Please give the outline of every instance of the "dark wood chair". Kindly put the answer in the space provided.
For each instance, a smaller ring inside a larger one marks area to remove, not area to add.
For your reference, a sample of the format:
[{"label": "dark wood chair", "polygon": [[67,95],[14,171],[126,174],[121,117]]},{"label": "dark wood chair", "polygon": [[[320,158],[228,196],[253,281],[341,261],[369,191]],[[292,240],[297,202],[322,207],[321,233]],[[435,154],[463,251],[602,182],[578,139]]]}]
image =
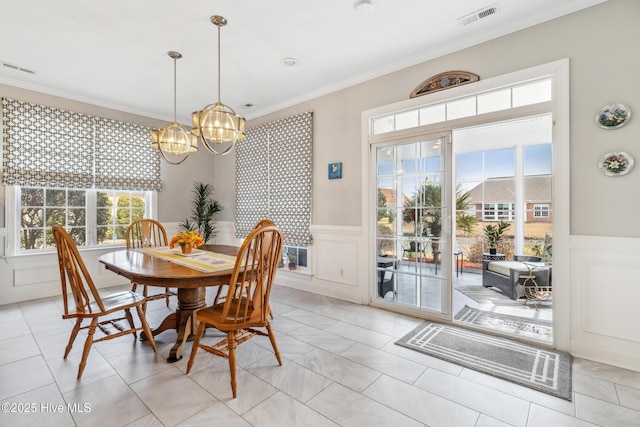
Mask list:
[{"label": "dark wood chair", "polygon": [[[126,241],[127,249],[131,249],[151,247],[165,246],[169,245],[166,232],[161,223],[152,219],[143,219],[132,222],[129,226],[126,233]],[[166,287],[163,292],[151,295],[148,295],[148,287],[143,284],[143,291],[142,295],[145,297],[146,301],[143,308],[146,310],[146,302],[165,298],[167,307],[169,306],[170,297],[177,294]],[[132,283],[132,292],[136,291],[137,287],[137,283]]]},{"label": "dark wood chair", "polygon": [[[268,336],[280,366],[282,362],[269,318],[270,309],[269,304],[270,293],[282,250],[283,239],[281,230],[274,226],[265,226],[253,230],[245,239],[238,253],[237,258],[224,302],[198,310],[196,316],[197,328],[187,369],[188,375],[192,367],[199,348],[216,355],[228,359],[231,378],[231,386],[233,397],[237,397],[236,370],[236,347],[256,335]],[[201,339],[206,326],[211,326],[227,334],[226,338],[211,346],[202,343]],[[265,328],[265,332],[256,328]]]},{"label": "dark wood chair", "polygon": [[[156,346],[143,309],[144,297],[133,292],[129,291],[115,293],[102,298],[97,290],[75,245],[68,233],[60,226],[52,226],[58,256],[64,308],[63,319],[77,319],[64,353],[64,359],[66,359],[80,330],[87,329],[88,331],[78,372],[77,379],[81,379],[89,353],[93,343],[111,339],[133,333],[135,342],[138,330],[144,330],[151,346],[155,352]],[[142,327],[135,327],[131,313],[131,308],[136,308]],[[75,308],[69,306],[68,288],[71,289],[72,299],[75,303]],[[96,340],[95,335],[97,328],[105,335]],[[124,327],[119,322],[127,320],[128,328]],[[85,319],[90,321],[89,325],[81,326]],[[116,316],[118,312],[123,312],[121,317]]]}]

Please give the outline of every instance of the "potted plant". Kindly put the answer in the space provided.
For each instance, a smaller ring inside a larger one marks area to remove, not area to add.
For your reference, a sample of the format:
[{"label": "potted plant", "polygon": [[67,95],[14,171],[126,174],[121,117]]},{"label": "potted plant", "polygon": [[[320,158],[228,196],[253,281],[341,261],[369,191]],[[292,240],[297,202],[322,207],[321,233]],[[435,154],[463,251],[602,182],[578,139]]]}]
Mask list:
[{"label": "potted plant", "polygon": [[205,243],[216,236],[215,224],[216,214],[222,210],[222,206],[212,197],[213,192],[213,188],[211,184],[205,184],[201,182],[195,182],[192,192],[193,198],[191,204],[191,217],[184,220],[184,222],[179,223],[179,229],[186,231],[195,230],[201,234]]},{"label": "potted plant", "polygon": [[297,258],[295,254],[296,253],[291,252],[287,254],[288,264],[289,271],[290,270],[295,270],[296,268],[296,262]]},{"label": "potted plant", "polygon": [[497,246],[503,238],[504,233],[510,226],[510,224],[504,221],[501,221],[497,224],[489,224],[484,227],[484,233],[489,245],[489,250],[490,254],[495,255],[497,252]]}]

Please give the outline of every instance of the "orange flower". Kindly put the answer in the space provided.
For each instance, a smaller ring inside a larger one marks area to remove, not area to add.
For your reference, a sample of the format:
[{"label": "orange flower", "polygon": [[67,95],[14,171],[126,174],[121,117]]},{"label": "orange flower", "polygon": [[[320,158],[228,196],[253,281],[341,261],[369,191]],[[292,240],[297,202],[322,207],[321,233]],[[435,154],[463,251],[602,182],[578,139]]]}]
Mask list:
[{"label": "orange flower", "polygon": [[203,237],[198,231],[191,230],[187,232],[183,231],[172,237],[170,244],[170,248],[174,248],[176,244],[181,246],[185,246],[195,248],[201,246],[205,243]]}]

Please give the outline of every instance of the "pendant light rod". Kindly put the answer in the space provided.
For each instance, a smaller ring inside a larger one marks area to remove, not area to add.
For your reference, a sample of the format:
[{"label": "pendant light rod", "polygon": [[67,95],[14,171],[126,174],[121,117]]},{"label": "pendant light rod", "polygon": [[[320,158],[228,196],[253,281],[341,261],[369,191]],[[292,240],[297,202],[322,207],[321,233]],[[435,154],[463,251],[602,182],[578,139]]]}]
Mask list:
[{"label": "pendant light rod", "polygon": [[218,38],[217,66],[218,72],[218,103],[221,104],[221,27],[226,26],[228,21],[223,16],[215,15],[210,18],[212,23],[217,26]]},{"label": "pendant light rod", "polygon": [[177,124],[177,59],[183,58],[181,53],[174,51],[169,51],[168,54],[174,61],[174,82],[173,86],[174,104],[174,109],[173,122]]}]

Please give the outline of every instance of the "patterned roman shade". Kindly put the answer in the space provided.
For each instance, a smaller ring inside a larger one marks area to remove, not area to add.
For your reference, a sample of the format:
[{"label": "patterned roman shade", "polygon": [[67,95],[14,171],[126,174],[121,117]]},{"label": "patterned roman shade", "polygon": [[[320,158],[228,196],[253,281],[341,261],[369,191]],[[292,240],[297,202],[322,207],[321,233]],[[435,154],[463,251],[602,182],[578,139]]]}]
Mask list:
[{"label": "patterned roman shade", "polygon": [[95,188],[102,189],[112,189],[136,191],[145,190],[161,190],[160,169],[160,158],[157,151],[151,147],[151,128],[103,118],[95,118],[96,128],[96,144],[95,151],[96,159]]},{"label": "patterned roman shade", "polygon": [[313,116],[312,111],[247,129],[247,137],[236,144],[236,237],[244,238],[261,218],[270,218],[283,230],[285,244],[291,246],[309,246],[313,240],[310,231],[311,219],[312,159],[312,128]]},{"label": "patterned roman shade", "polygon": [[94,160],[92,132],[93,128],[91,117],[86,115],[14,100],[3,99],[3,181],[4,185],[74,188],[90,188],[93,184],[93,168]]},{"label": "patterned roman shade", "polygon": [[45,106],[3,98],[3,184],[8,185],[65,188],[94,188],[137,191],[160,190],[160,157],[150,146],[150,128]]}]

